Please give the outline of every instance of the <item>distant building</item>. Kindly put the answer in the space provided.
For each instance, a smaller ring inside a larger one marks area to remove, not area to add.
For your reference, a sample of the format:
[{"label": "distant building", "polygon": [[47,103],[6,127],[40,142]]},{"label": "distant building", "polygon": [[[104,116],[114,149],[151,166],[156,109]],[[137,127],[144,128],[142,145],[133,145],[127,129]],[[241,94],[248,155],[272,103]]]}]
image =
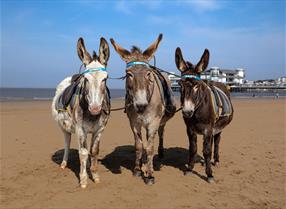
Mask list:
[{"label": "distant building", "polygon": [[286,86],[286,76],[282,76],[284,77],[280,77],[276,80],[275,81],[277,85],[282,86]]},{"label": "distant building", "polygon": [[[245,77],[245,72],[242,68],[238,68],[234,70],[226,69],[221,69],[218,67],[212,67],[202,73],[201,74],[201,79],[203,79],[215,81],[223,83],[231,86],[244,84],[246,82]],[[178,82],[180,79],[180,78],[173,75],[170,75],[168,76],[171,82],[171,86],[174,91],[179,90],[180,86],[179,88]]]},{"label": "distant building", "polygon": [[226,69],[222,69],[218,67],[211,67],[211,68],[205,71],[201,74],[201,78],[203,79],[215,81],[230,85],[239,85],[244,83],[245,81],[245,72],[242,68],[238,68],[234,70]]},{"label": "distant building", "polygon": [[[171,88],[175,91],[179,91],[180,87],[178,83],[178,81],[182,78],[178,77],[177,77],[173,75],[169,74],[168,77],[171,82]],[[171,72],[169,73],[175,74],[175,72]]]}]

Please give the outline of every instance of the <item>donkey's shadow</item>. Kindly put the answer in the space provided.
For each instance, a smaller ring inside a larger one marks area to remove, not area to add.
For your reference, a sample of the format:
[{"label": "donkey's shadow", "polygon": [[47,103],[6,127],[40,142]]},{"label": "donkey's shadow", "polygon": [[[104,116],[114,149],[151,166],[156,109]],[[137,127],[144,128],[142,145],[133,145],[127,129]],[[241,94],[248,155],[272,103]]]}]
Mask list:
[{"label": "donkey's shadow", "polygon": [[[132,172],[135,165],[135,150],[134,146],[128,145],[122,145],[124,146],[119,146],[114,149],[110,154],[108,154],[103,158],[98,161],[114,174],[122,174],[122,167]],[[170,166],[178,169],[184,173],[186,170],[186,164],[188,163],[189,153],[188,149],[177,147],[173,147],[164,149],[164,158],[160,159],[156,154],[153,161],[155,171],[160,171],[161,166]],[[78,152],[78,149],[70,149],[69,154],[69,159],[67,164],[67,168],[71,170],[78,179],[79,181],[80,163]],[[52,161],[59,165],[61,164],[63,158],[64,150],[62,149],[55,152],[52,157]],[[203,159],[199,154],[196,158],[196,163],[202,163]],[[206,180],[204,176],[193,170],[193,173],[201,178],[201,179]],[[89,168],[90,164],[88,159],[87,167],[87,171],[91,179],[91,176]]]},{"label": "donkey's shadow", "polygon": [[[78,179],[79,181],[80,163],[78,151],[77,149],[70,149],[69,152],[69,158],[67,163],[67,167],[66,168],[70,169],[75,175]],[[62,149],[57,151],[51,156],[52,161],[59,165],[61,165],[62,159],[63,161],[64,149]]]},{"label": "donkey's shadow", "polygon": [[122,172],[121,167],[123,167],[132,172],[133,169],[135,165],[135,150],[134,146],[128,145],[122,145],[124,146],[119,146],[114,149],[111,153],[106,155],[103,159],[100,160],[102,165],[103,165],[114,174],[119,174]]},{"label": "donkey's shadow", "polygon": [[[128,145],[119,146],[114,149],[114,151],[107,155],[101,160],[101,164],[103,165],[114,174],[121,174],[121,167],[123,167],[131,172],[132,172],[135,165],[135,150],[134,146]],[[159,171],[162,166],[170,166],[176,168],[185,173],[186,169],[186,164],[188,163],[189,153],[188,149],[177,147],[170,148],[164,149],[164,159],[159,159],[158,155],[155,155],[153,160],[154,170]],[[202,163],[203,159],[199,154],[196,158],[196,163]],[[201,179],[206,180],[206,177],[203,176],[195,171],[192,172],[201,178]]]}]

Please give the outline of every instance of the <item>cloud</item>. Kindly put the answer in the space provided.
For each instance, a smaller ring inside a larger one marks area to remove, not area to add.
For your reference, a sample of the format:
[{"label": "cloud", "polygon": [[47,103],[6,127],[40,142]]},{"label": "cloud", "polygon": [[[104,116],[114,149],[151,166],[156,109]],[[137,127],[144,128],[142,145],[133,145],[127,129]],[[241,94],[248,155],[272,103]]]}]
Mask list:
[{"label": "cloud", "polygon": [[221,2],[220,2],[216,0],[194,0],[190,1],[186,0],[187,1],[179,1],[179,2],[187,4],[194,7],[194,9],[201,12],[206,11],[212,11],[220,9],[222,7]]},{"label": "cloud", "polygon": [[120,1],[117,1],[115,5],[115,9],[119,12],[123,13],[127,15],[131,15],[132,13],[131,9],[130,4],[127,4],[129,3],[123,0]]},{"label": "cloud", "polygon": [[161,0],[151,1],[142,1],[138,0],[134,1],[120,0],[115,3],[115,10],[122,13],[126,15],[131,15],[135,9],[141,9],[143,8],[152,11],[157,10],[161,8],[162,2]]},{"label": "cloud", "polygon": [[151,15],[147,17],[147,21],[152,24],[165,25],[170,25],[174,23],[174,18],[159,16],[153,15]]},{"label": "cloud", "polygon": [[145,7],[146,9],[151,10],[156,10],[160,8],[162,4],[162,1],[161,0],[157,0],[151,1],[153,0],[146,1],[148,0],[142,1],[138,0],[135,2],[139,5],[141,5]]}]

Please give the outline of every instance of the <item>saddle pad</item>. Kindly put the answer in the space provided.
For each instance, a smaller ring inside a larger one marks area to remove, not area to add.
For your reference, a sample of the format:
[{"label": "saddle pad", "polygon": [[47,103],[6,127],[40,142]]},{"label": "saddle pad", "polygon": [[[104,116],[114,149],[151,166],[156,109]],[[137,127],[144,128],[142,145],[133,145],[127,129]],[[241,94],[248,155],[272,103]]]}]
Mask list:
[{"label": "saddle pad", "polygon": [[160,90],[161,96],[163,99],[164,105],[166,108],[166,113],[169,114],[174,114],[176,111],[176,105],[175,103],[173,94],[171,88],[170,88],[166,79],[165,76],[161,75],[163,74],[157,70],[153,70],[153,71],[155,74],[156,83],[157,83]]},{"label": "saddle pad", "polygon": [[62,97],[61,95],[62,99],[62,103],[64,107],[65,110],[66,108],[69,104],[78,87],[79,82],[80,84],[80,78],[83,76],[80,74],[76,74],[72,76],[71,83],[63,92]]},{"label": "saddle pad", "polygon": [[78,95],[80,91],[81,87],[80,82],[81,74],[76,74],[72,76],[71,83],[63,92],[60,96],[58,100],[56,105],[56,109],[59,110],[66,111],[68,106],[73,106],[73,103],[74,105],[76,99],[75,95]]},{"label": "saddle pad", "polygon": [[231,113],[232,115],[232,106],[229,98],[222,90],[215,86],[211,86],[211,90],[212,98],[213,102],[214,110],[216,113],[218,117],[229,116]]}]

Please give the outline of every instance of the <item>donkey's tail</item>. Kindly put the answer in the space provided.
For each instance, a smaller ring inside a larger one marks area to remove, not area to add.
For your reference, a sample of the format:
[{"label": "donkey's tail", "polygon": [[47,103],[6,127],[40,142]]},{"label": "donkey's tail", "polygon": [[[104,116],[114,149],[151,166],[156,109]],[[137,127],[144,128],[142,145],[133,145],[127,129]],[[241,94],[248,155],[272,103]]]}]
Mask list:
[{"label": "donkey's tail", "polygon": [[58,115],[57,105],[59,98],[62,94],[65,89],[70,85],[71,81],[71,77],[69,77],[65,78],[63,81],[62,80],[58,86],[57,86],[55,95],[53,99],[51,108],[52,110],[52,114],[53,118],[57,121]]}]

